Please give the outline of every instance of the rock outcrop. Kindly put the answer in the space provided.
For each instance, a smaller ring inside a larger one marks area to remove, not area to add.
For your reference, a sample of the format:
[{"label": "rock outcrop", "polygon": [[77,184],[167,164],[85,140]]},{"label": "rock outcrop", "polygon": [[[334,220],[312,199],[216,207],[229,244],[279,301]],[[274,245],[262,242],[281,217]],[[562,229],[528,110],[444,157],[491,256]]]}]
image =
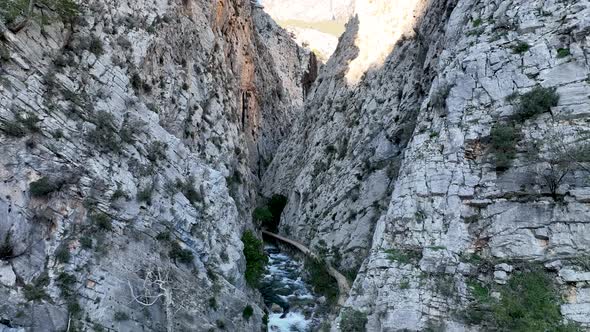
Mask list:
[{"label": "rock outcrop", "polygon": [[[343,272],[350,270],[354,285],[346,306],[367,315],[367,331],[383,331],[440,329],[454,331],[494,329],[486,319],[469,319],[469,311],[478,308],[473,283],[483,284],[482,289],[494,289],[492,285],[510,284],[511,277],[540,269],[555,286],[555,298],[562,299],[560,312],[567,321],[589,327],[588,283],[587,279],[590,223],[587,122],[590,90],[588,54],[590,2],[586,1],[538,1],[419,0],[413,1],[357,1],[358,19],[350,21],[333,57],[323,69],[289,137],[284,141],[265,176],[264,190],[267,195],[280,193],[290,198],[281,220],[281,233],[311,247],[320,246],[328,250],[327,258]],[[491,292],[497,298],[509,295]]]},{"label": "rock outcrop", "polygon": [[[201,330],[217,327],[235,331],[260,330],[263,312],[257,293],[245,285],[241,233],[250,226],[250,209],[256,199],[258,176],[263,173],[282,139],[289,133],[291,120],[303,105],[303,78],[310,58],[266,14],[246,0],[109,1],[101,0],[78,2],[58,1],[7,1],[7,8],[1,8],[0,73],[0,262],[0,329],[47,331],[83,329],[128,331]],[[254,308],[252,317],[242,318],[242,312],[248,304]]]}]

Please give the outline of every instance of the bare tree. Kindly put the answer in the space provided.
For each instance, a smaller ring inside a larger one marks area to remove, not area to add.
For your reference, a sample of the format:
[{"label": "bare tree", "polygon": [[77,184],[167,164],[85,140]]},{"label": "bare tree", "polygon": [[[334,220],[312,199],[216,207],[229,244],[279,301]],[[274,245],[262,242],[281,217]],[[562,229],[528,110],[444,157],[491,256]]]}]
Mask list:
[{"label": "bare tree", "polygon": [[170,264],[162,263],[151,263],[145,271],[145,273],[142,277],[143,281],[136,291],[129,279],[128,284],[133,301],[143,306],[148,307],[157,303],[161,297],[164,304],[167,326],[166,331],[173,332],[173,325],[175,310],[175,302],[173,296],[173,292],[175,288],[173,285],[173,279],[171,273]]},{"label": "bare tree", "polygon": [[552,197],[557,201],[560,197],[558,190],[566,178],[576,170],[590,171],[590,169],[587,164],[590,162],[590,136],[586,133],[575,132],[570,135],[558,129],[553,128],[551,133],[545,136],[542,146],[533,147],[530,152],[533,154],[535,161],[535,173],[544,183],[549,190]]}]

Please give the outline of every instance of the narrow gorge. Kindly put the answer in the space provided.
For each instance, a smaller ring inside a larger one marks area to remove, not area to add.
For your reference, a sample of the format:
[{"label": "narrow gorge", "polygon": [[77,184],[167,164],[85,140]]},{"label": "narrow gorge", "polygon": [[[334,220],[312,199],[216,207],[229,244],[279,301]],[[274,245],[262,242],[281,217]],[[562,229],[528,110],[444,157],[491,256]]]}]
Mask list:
[{"label": "narrow gorge", "polygon": [[590,331],[590,0],[340,0],[288,2],[276,0],[0,0],[0,331]]}]

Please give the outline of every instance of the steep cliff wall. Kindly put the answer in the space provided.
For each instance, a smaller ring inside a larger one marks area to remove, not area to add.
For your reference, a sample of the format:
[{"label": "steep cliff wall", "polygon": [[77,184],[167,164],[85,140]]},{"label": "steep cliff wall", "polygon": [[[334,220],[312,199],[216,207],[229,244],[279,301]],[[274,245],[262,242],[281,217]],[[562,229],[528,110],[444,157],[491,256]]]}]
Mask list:
[{"label": "steep cliff wall", "polygon": [[[452,331],[498,329],[501,324],[527,324],[517,311],[510,322],[500,320],[502,312],[493,300],[512,311],[509,289],[523,291],[518,282],[539,271],[557,305],[556,310],[569,320],[588,327],[590,314],[587,258],[590,251],[588,189],[588,107],[590,95],[588,53],[589,1],[524,1],[433,0],[427,1],[358,1],[359,21],[350,22],[335,54],[324,69],[289,138],[285,140],[265,176],[265,192],[286,194],[290,200],[283,214],[281,232],[304,243],[328,248],[328,257],[341,271],[361,266],[346,306],[366,314],[368,331],[446,329]],[[379,15],[396,15],[398,24],[384,34],[362,26],[380,20],[361,14],[380,6]],[[375,55],[369,45],[388,52],[385,61],[361,55]],[[550,314],[541,314],[535,319],[548,324]],[[351,321],[343,312],[338,324]],[[531,305],[526,312],[536,312]],[[481,309],[481,316],[471,315]]]},{"label": "steep cliff wall", "polygon": [[[30,1],[3,1],[0,48],[0,180],[0,330],[5,326],[35,331],[73,330],[77,328],[109,329],[121,331],[204,330],[223,325],[231,330],[259,330],[263,314],[256,296],[244,283],[241,233],[248,225],[258,179],[282,138],[289,133],[290,123],[303,101],[302,78],[309,58],[270,18],[245,0],[111,1],[100,0],[75,3],[68,0],[51,1]],[[248,304],[255,308],[251,319],[242,318],[242,311]]]}]

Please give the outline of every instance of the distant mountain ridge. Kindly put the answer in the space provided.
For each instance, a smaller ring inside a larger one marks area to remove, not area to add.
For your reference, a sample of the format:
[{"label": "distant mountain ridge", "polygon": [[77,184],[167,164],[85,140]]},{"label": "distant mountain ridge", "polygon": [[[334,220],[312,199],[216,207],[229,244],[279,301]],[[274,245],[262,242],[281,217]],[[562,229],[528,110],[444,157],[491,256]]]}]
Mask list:
[{"label": "distant mountain ridge", "polygon": [[281,20],[294,19],[308,21],[317,21],[330,20],[347,21],[354,11],[355,0],[305,0],[297,1],[271,0],[260,0],[260,3],[265,7],[265,11],[271,15],[276,20]]}]

